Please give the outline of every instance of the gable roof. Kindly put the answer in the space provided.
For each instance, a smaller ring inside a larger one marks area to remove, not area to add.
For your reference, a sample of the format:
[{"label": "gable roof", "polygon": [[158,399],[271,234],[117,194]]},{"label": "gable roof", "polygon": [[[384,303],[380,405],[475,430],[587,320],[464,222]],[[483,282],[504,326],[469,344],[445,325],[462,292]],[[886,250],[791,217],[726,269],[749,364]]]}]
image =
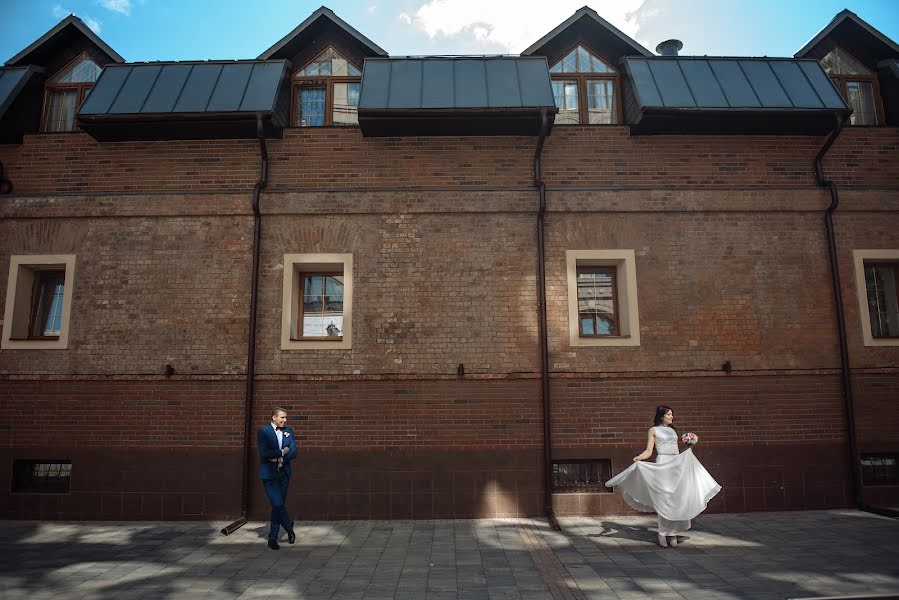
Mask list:
[{"label": "gable roof", "polygon": [[817,47],[838,29],[842,30],[852,28],[856,33],[860,33],[881,46],[880,53],[899,55],[899,45],[859,17],[851,11],[844,9],[833,18],[830,23],[793,55],[798,58],[803,58],[815,51]]},{"label": "gable roof", "polygon": [[70,31],[80,33],[110,58],[112,62],[121,63],[125,60],[109,46],[77,17],[72,14],[63,19],[47,32],[27,47],[6,62],[6,66],[17,66],[32,63],[40,64],[42,60],[35,60],[35,54],[39,53],[42,47],[58,36],[63,36]]},{"label": "gable roof", "polygon": [[321,18],[328,19],[373,53],[374,55],[383,56],[388,55],[385,51],[340,18],[329,8],[323,6],[313,12],[310,16],[294,29],[275,44],[258,56],[259,60],[266,60],[271,58],[277,53],[288,46],[316,21]]},{"label": "gable roof", "polygon": [[617,38],[628,46],[633,49],[635,53],[648,57],[653,55],[650,51],[625,34],[610,23],[599,16],[597,12],[588,6],[584,6],[567,19],[521,53],[522,56],[529,56],[534,54],[552,40],[582,18],[586,17],[607,30]]}]

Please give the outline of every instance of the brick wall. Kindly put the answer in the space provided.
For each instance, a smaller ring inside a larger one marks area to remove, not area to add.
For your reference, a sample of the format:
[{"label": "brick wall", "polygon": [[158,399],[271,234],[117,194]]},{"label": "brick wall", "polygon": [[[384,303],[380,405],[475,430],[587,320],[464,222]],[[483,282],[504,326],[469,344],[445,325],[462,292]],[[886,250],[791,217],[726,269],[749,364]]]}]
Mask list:
[{"label": "brick wall", "polygon": [[[639,188],[746,188],[814,186],[812,162],[824,138],[772,136],[630,136],[628,127],[559,127],[548,138],[544,153],[544,178],[549,186],[573,186]],[[528,137],[463,138],[363,138],[356,128],[286,129],[283,140],[269,140],[270,189],[320,189],[525,187],[532,185],[532,161],[536,140]],[[0,150],[0,160],[19,194],[69,193],[249,190],[258,177],[259,165],[257,143],[253,140],[223,140],[99,143],[83,133],[28,135],[21,146]],[[899,169],[895,169],[899,135],[898,128],[847,128],[826,159],[828,174],[846,188],[899,188]]]}]

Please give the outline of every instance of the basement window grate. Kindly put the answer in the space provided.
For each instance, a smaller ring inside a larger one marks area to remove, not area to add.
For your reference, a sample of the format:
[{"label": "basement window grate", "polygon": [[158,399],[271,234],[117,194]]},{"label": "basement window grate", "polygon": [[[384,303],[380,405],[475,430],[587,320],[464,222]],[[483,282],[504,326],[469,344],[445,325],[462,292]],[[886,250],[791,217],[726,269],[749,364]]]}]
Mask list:
[{"label": "basement window grate", "polygon": [[13,470],[12,493],[58,493],[65,494],[70,493],[71,469],[72,465],[70,460],[46,460],[20,459],[14,461]]},{"label": "basement window grate", "polygon": [[553,493],[612,493],[611,488],[607,488],[604,483],[611,478],[611,459],[581,459],[577,460],[567,460],[553,461]]},{"label": "basement window grate", "polygon": [[867,486],[878,485],[899,485],[899,468],[897,468],[897,462],[899,462],[899,454],[894,453],[890,454],[866,454],[861,456],[861,463],[863,478],[863,484]]}]

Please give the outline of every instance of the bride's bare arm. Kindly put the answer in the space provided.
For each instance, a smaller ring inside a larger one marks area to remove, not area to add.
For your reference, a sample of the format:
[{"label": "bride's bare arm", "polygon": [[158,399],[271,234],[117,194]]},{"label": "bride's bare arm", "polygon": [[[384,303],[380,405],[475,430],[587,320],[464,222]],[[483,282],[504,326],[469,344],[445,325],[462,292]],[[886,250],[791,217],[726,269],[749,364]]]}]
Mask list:
[{"label": "bride's bare arm", "polygon": [[653,427],[648,430],[646,449],[641,453],[633,458],[633,461],[640,461],[649,458],[652,454],[654,446],[654,441],[655,437]]}]

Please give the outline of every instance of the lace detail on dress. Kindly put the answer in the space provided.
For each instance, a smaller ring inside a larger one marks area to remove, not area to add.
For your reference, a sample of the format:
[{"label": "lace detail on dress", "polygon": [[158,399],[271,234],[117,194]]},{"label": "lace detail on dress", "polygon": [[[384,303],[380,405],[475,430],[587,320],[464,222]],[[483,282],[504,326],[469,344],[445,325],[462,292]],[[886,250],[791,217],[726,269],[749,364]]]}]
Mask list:
[{"label": "lace detail on dress", "polygon": [[661,426],[655,426],[655,442],[657,454],[664,455],[676,455],[679,453],[677,441],[677,433],[669,427]]}]

